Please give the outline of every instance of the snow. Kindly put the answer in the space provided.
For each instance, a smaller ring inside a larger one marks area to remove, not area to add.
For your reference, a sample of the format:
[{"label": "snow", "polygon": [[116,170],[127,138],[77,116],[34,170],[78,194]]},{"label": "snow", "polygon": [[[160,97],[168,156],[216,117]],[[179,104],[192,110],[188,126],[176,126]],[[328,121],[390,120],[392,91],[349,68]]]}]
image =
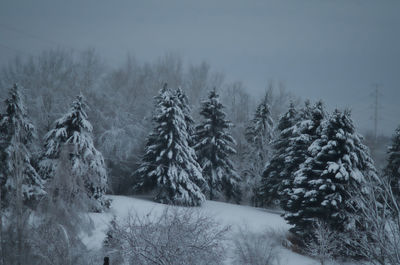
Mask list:
[{"label": "snow", "polygon": [[[231,226],[231,233],[232,235],[241,228],[247,229],[253,232],[262,232],[268,229],[273,229],[279,231],[287,231],[290,227],[280,215],[280,212],[264,209],[213,201],[207,201],[200,207],[195,207],[192,209],[198,209],[211,216],[216,220],[223,225],[227,225]],[[157,214],[161,214],[164,209],[169,206],[148,200],[144,198],[137,198],[122,196],[106,196],[112,200],[112,204],[110,210],[104,213],[92,213],[91,215],[95,228],[91,235],[83,237],[83,242],[91,249],[97,249],[101,248],[109,222],[115,214],[118,219],[123,219],[129,212],[133,212],[139,215]],[[302,256],[282,247],[280,251],[282,265],[315,265],[319,263],[308,257]]]}]

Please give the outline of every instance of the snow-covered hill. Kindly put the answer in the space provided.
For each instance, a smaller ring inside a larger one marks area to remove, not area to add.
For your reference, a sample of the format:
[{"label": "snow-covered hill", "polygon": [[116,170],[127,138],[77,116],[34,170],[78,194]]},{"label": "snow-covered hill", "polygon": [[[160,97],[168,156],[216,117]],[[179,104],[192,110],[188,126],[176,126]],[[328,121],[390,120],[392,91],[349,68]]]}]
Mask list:
[{"label": "snow-covered hill", "polygon": [[[228,225],[232,227],[231,232],[232,236],[241,228],[248,229],[255,232],[262,232],[268,229],[272,229],[280,231],[287,231],[290,227],[279,214],[264,209],[247,206],[243,206],[220,202],[208,201],[200,208],[204,213],[213,217],[223,225]],[[88,237],[84,238],[85,244],[92,249],[97,249],[101,247],[108,224],[114,214],[118,218],[124,218],[129,211],[135,212],[140,215],[144,215],[151,212],[154,214],[161,213],[167,206],[163,204],[156,203],[147,199],[122,196],[108,196],[113,200],[111,208],[108,212],[92,214],[91,217],[95,225],[95,231]],[[288,250],[282,247],[280,251],[281,261],[281,265],[313,265],[318,263],[310,258],[299,255]]]}]

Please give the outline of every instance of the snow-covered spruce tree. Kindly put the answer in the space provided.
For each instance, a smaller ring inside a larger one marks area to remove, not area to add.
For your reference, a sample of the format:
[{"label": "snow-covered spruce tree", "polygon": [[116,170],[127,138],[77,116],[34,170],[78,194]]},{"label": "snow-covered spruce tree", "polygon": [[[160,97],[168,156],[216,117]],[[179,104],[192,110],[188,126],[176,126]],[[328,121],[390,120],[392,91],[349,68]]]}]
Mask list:
[{"label": "snow-covered spruce tree", "polygon": [[240,177],[235,170],[232,162],[228,156],[235,154],[236,150],[234,149],[235,141],[229,132],[229,128],[233,125],[229,121],[225,119],[226,115],[223,111],[223,106],[220,101],[219,96],[215,90],[209,91],[208,99],[202,102],[201,112],[200,113],[204,118],[202,123],[197,126],[194,139],[196,143],[194,147],[200,164],[203,170],[204,177],[208,183],[209,191],[209,198],[212,200],[224,195],[228,201],[232,199],[238,203],[240,202],[241,192],[239,187]]},{"label": "snow-covered spruce tree", "polygon": [[262,173],[269,158],[271,149],[271,143],[273,136],[274,125],[270,109],[268,95],[268,91],[263,100],[257,107],[253,117],[246,129],[245,134],[246,140],[249,144],[245,155],[247,164],[243,176],[249,188],[252,189],[252,200],[255,205],[258,205],[257,192],[256,187],[260,182]]},{"label": "snow-covered spruce tree", "polygon": [[299,209],[298,201],[292,199],[291,190],[295,173],[306,160],[310,156],[308,152],[308,148],[316,139],[320,138],[321,129],[321,125],[326,116],[323,103],[320,101],[313,106],[311,106],[310,102],[306,101],[304,107],[299,111],[297,121],[292,130],[292,135],[289,141],[289,145],[283,154],[285,162],[284,174],[287,178],[283,182],[279,192],[281,201],[280,202],[282,209],[288,212],[293,212]]},{"label": "snow-covered spruce tree", "polygon": [[162,203],[169,204],[191,206],[200,206],[205,199],[202,189],[206,189],[206,183],[203,177],[201,169],[196,160],[196,156],[194,150],[189,145],[188,140],[189,138],[186,125],[184,112],[181,108],[182,101],[176,97],[173,92],[164,86],[156,98],[156,108],[153,119],[155,126],[154,130],[149,136],[147,141],[145,153],[141,165],[135,174],[139,178],[139,182],[134,188],[139,191],[152,190],[156,190],[155,200]]},{"label": "snow-covered spruce tree", "polygon": [[357,191],[361,189],[365,183],[366,179],[376,179],[376,170],[374,166],[367,147],[361,143],[361,138],[355,131],[353,123],[350,117],[350,111],[341,112],[336,109],[329,119],[323,123],[321,135],[319,139],[315,140],[308,149],[310,156],[301,166],[299,170],[295,173],[295,177],[290,194],[292,199],[299,207],[289,212],[285,215],[285,219],[294,226],[291,230],[297,235],[307,240],[312,234],[312,223],[319,220],[326,223],[332,231],[344,232],[353,228],[355,224],[355,220],[349,217],[355,211],[350,202],[351,190]]},{"label": "snow-covered spruce tree", "polygon": [[[43,187],[44,182],[31,164],[31,154],[30,150],[34,136],[34,127],[28,119],[26,110],[24,105],[22,93],[16,83],[9,91],[9,98],[5,100],[6,108],[6,113],[1,115],[0,126],[0,161],[1,159],[0,168],[1,200],[5,206],[12,200],[15,195],[17,188],[21,189],[24,202],[35,201],[45,194]],[[19,179],[15,179],[17,174]],[[17,185],[22,185],[21,187],[17,187]],[[18,174],[14,171],[20,172]]]},{"label": "snow-covered spruce tree", "polygon": [[384,172],[389,181],[391,187],[394,195],[398,198],[400,198],[400,125],[396,130],[392,140],[392,143],[388,150],[388,162]]},{"label": "snow-covered spruce tree", "polygon": [[269,206],[277,201],[281,200],[280,196],[280,192],[287,188],[289,188],[291,184],[291,173],[286,169],[287,151],[290,145],[290,140],[293,136],[294,132],[294,126],[297,122],[298,118],[298,113],[293,103],[291,103],[287,112],[282,115],[278,122],[276,129],[276,137],[272,145],[273,148],[270,162],[267,164],[262,176],[261,184],[258,191],[259,200],[263,206]]},{"label": "snow-covered spruce tree", "polygon": [[177,87],[179,88],[175,90],[175,96],[176,96],[178,100],[179,106],[182,110],[184,115],[184,119],[186,124],[186,128],[188,136],[188,142],[191,147],[193,146],[193,137],[195,130],[195,124],[191,114],[191,109],[189,105],[188,99],[181,87]]},{"label": "snow-covered spruce tree", "polygon": [[82,93],[73,102],[69,111],[54,123],[54,127],[45,135],[45,149],[41,160],[39,164],[41,174],[47,179],[51,179],[54,175],[60,161],[60,152],[64,145],[68,145],[72,151],[69,156],[72,167],[73,173],[76,177],[83,179],[88,198],[92,204],[93,210],[100,211],[106,207],[108,207],[110,202],[104,196],[108,185],[107,173],[103,157],[101,153],[94,147],[92,136],[92,126],[87,119],[86,109],[87,107]]}]

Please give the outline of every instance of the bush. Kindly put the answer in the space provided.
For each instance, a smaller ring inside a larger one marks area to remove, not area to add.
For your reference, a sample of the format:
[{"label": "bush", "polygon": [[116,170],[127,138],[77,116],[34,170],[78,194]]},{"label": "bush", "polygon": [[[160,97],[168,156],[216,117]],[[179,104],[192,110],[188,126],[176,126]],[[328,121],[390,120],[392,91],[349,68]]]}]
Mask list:
[{"label": "bush", "polygon": [[240,230],[234,239],[234,255],[233,264],[244,265],[276,265],[280,264],[279,252],[279,248],[284,245],[285,239],[285,235],[281,233],[271,230],[269,230],[263,233],[257,233],[251,232],[247,230]]},{"label": "bush", "polygon": [[205,264],[210,265],[223,263],[225,251],[223,245],[224,240],[229,227],[222,227],[211,218],[203,214],[199,210],[187,209],[179,209],[172,207],[168,207],[159,217],[151,213],[144,216],[129,213],[125,220],[119,221],[114,218],[111,222],[104,245],[106,253],[111,257],[112,264],[132,264],[139,265],[168,264],[173,265],[198,264],[200,265]]}]

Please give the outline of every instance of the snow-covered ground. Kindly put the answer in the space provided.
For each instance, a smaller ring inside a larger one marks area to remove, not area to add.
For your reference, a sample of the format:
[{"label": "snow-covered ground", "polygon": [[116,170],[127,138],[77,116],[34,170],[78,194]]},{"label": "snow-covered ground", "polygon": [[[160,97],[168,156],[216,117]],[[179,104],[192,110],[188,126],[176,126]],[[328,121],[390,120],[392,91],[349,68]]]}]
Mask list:
[{"label": "snow-covered ground", "polygon": [[[204,213],[213,217],[223,225],[230,225],[232,236],[239,228],[248,229],[255,232],[262,232],[268,229],[272,229],[280,231],[287,231],[290,227],[279,214],[264,209],[212,201],[208,201],[200,208]],[[130,210],[135,212],[140,215],[144,215],[150,213],[157,214],[162,212],[168,206],[144,199],[122,196],[108,196],[113,200],[111,208],[108,212],[104,213],[92,214],[91,216],[95,226],[95,229],[89,237],[84,238],[85,244],[92,249],[100,249],[104,238],[107,227],[113,215],[117,216],[117,218],[124,218]],[[280,252],[282,265],[314,265],[319,263],[312,259],[292,252],[282,247]]]}]

